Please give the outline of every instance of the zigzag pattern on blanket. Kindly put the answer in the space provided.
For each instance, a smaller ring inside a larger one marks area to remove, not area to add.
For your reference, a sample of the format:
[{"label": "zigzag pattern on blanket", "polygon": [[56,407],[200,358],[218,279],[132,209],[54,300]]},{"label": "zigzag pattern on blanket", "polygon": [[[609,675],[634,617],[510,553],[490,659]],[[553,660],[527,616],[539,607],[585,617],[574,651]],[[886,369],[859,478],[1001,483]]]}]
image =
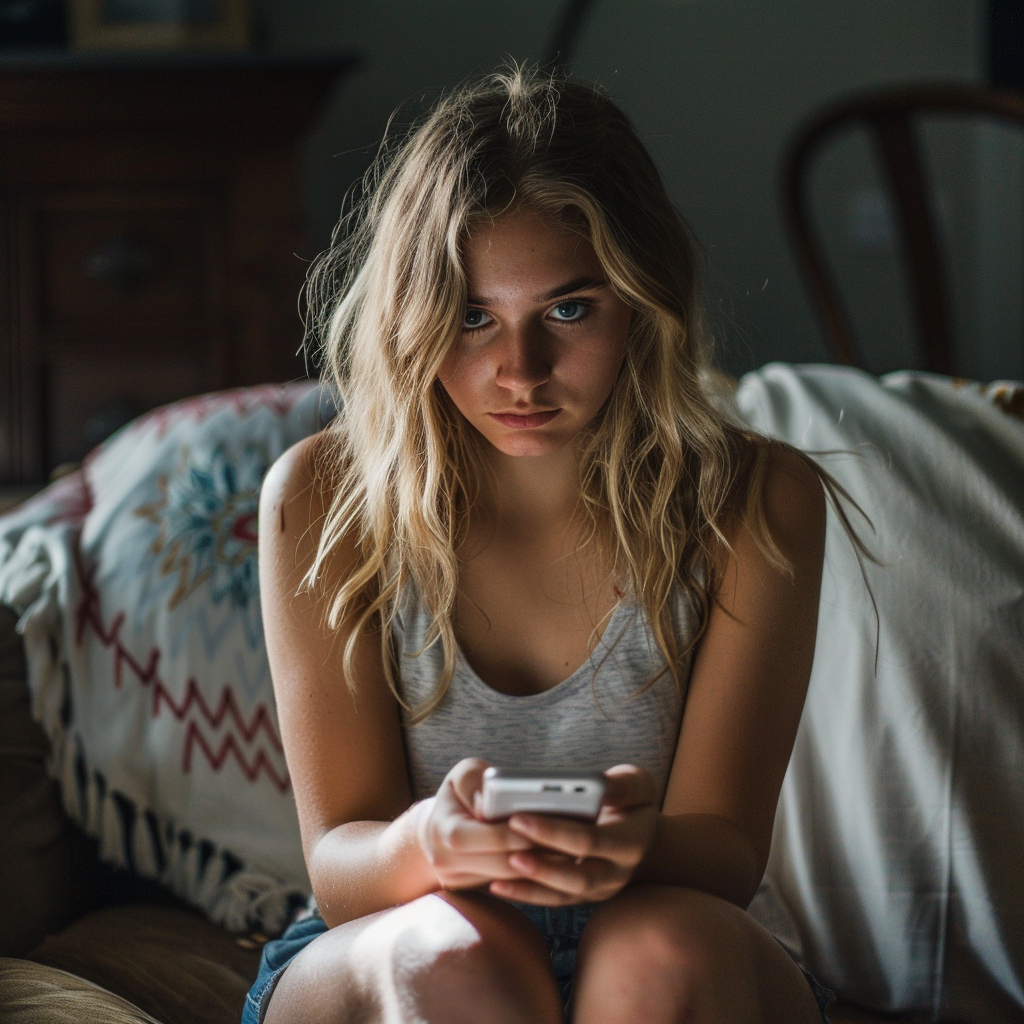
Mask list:
[{"label": "zigzag pattern on blanket", "polygon": [[[283,745],[273,724],[266,704],[259,704],[248,721],[244,718],[232,687],[223,686],[217,707],[211,709],[194,677],[188,679],[184,698],[179,701],[163,682],[158,671],[161,651],[154,646],[145,660],[140,662],[121,641],[120,635],[127,613],[119,611],[108,627],[103,620],[99,591],[94,584],[95,567],[85,569],[76,548],[76,566],[83,595],[75,611],[76,638],[79,645],[83,642],[87,626],[103,646],[112,649],[114,664],[113,687],[121,689],[127,675],[143,687],[152,687],[151,715],[156,719],[165,705],[177,721],[185,723],[182,759],[182,772],[191,771],[193,751],[197,745],[212,769],[220,770],[230,754],[248,780],[253,783],[263,771],[281,793],[286,793],[291,786],[283,760]],[[246,754],[245,749],[254,745],[262,733],[275,753],[269,754],[265,745],[257,746],[253,754]],[[217,735],[226,721],[228,724],[217,746]]]}]

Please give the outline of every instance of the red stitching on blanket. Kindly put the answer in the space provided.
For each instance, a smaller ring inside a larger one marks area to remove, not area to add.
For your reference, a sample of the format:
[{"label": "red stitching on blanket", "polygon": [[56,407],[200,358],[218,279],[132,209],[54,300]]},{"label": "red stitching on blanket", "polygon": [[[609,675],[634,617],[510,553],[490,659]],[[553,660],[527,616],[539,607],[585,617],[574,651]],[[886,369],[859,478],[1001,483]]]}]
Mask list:
[{"label": "red stitching on blanket", "polygon": [[72,525],[82,522],[93,506],[93,496],[83,468],[59,479],[40,492],[27,499],[18,509],[19,516],[31,508],[48,509],[42,521],[43,525]]},{"label": "red stitching on blanket", "polygon": [[114,685],[119,691],[123,681],[123,666],[127,665],[141,685],[154,687],[150,713],[155,720],[164,702],[178,721],[187,721],[183,751],[182,771],[190,772],[193,748],[197,743],[213,770],[219,771],[230,752],[248,780],[255,783],[262,769],[282,794],[290,788],[288,773],[279,774],[264,750],[258,750],[251,763],[242,752],[231,727],[216,751],[204,737],[197,721],[188,715],[196,707],[211,729],[217,730],[228,718],[247,744],[253,743],[261,729],[278,753],[283,753],[283,746],[271,723],[266,705],[260,705],[248,725],[239,709],[232,688],[224,686],[216,711],[211,710],[193,678],[188,681],[185,696],[179,705],[159,677],[157,669],[161,651],[152,649],[145,667],[128,651],[120,640],[120,631],[126,617],[124,612],[116,614],[108,629],[104,626],[100,605],[100,594],[94,582],[96,567],[85,570],[80,553],[76,546],[75,559],[83,593],[82,599],[76,611],[76,644],[82,646],[87,625],[91,626],[99,641],[114,652]]},{"label": "red stitching on blanket", "polygon": [[233,755],[250,781],[254,781],[262,768],[282,793],[287,791],[290,785],[287,773],[280,777],[262,749],[258,752],[251,766],[247,762],[236,744],[234,736],[229,734],[222,741],[218,752],[213,751],[194,722],[190,722],[186,731],[186,738],[184,752],[184,771],[190,771],[193,744],[197,742],[210,764],[215,770],[219,770],[230,751]]}]

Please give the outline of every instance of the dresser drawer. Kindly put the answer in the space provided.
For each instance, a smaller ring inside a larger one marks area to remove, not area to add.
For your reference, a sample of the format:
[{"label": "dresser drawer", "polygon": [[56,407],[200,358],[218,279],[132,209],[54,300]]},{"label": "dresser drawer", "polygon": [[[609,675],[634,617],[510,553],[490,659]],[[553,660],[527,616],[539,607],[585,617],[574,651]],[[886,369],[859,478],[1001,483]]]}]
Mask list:
[{"label": "dresser drawer", "polygon": [[104,344],[163,339],[200,348],[207,344],[216,305],[216,226],[211,205],[201,196],[114,192],[52,195],[33,202],[22,218],[23,247],[37,322],[29,328],[43,341]]}]

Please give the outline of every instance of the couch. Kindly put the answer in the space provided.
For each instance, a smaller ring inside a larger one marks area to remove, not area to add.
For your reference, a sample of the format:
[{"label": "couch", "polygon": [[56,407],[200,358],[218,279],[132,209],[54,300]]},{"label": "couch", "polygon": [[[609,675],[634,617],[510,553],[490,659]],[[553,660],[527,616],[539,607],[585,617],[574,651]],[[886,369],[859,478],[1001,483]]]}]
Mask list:
[{"label": "couch", "polygon": [[[262,655],[251,521],[262,473],[278,453],[331,415],[323,396],[307,384],[206,396],[147,416],[105,443],[80,472],[0,522],[0,970],[0,1020],[16,1024],[64,1021],[228,1022],[238,1020],[266,935],[282,928],[308,892]],[[843,998],[831,1014],[835,1024],[924,1019],[975,1024],[1020,1020],[1024,897],[1018,882],[1024,827],[1024,435],[1019,388],[987,388],[924,375],[895,375],[882,381],[846,369],[773,365],[743,379],[730,403],[742,421],[811,450],[840,451],[822,459],[874,520],[859,523],[882,565],[860,567],[831,521],[816,660],[808,702],[780,803],[771,863],[752,911]]]}]

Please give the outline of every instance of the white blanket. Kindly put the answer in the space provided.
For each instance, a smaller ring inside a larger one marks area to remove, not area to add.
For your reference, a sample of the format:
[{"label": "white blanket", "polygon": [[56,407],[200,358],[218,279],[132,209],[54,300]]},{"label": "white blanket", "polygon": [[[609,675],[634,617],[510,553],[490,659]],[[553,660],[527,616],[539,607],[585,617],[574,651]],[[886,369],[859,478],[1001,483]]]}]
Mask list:
[{"label": "white blanket", "polygon": [[851,369],[771,365],[742,379],[735,397],[743,418],[754,427],[808,450],[849,450],[818,458],[873,519],[874,532],[857,525],[882,565],[866,567],[880,618],[878,626],[850,544],[830,515],[816,654],[807,703],[779,808],[767,882],[752,909],[800,949],[806,966],[839,993],[878,1009],[919,1011],[987,1023],[1024,1019],[1024,420],[1024,392],[1011,386],[982,388],[924,374],[893,373],[880,381]]}]

